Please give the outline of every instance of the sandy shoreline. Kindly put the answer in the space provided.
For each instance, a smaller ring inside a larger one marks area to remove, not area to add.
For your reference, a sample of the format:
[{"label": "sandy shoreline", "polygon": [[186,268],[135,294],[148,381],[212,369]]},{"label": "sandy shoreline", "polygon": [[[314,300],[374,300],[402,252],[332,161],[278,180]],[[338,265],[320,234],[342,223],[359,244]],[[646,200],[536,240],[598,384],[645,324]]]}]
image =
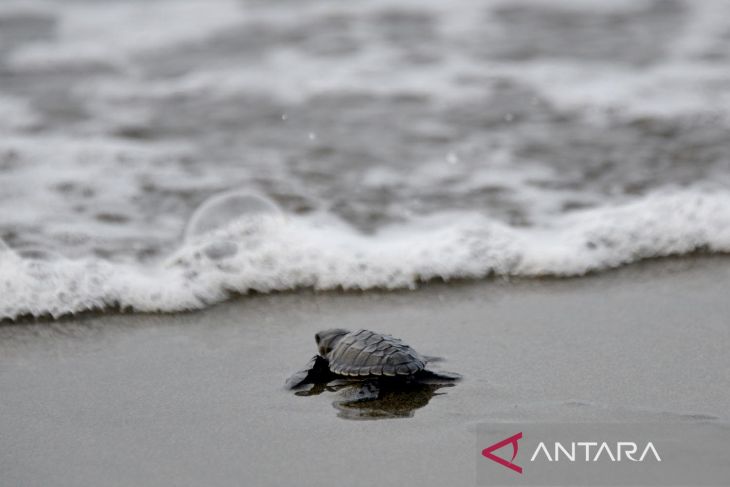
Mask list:
[{"label": "sandy shoreline", "polygon": [[[730,421],[730,333],[727,288],[730,283],[730,258],[706,257],[650,262],[595,276],[565,280],[492,281],[430,285],[413,292],[346,294],[308,292],[246,297],[200,312],[174,315],[103,315],[51,323],[0,326],[0,471],[4,485],[373,485],[394,485],[473,485],[476,424],[497,420],[560,421],[564,420]],[[314,355],[313,333],[334,326],[350,328],[367,327],[401,336],[421,352],[446,358],[438,367],[464,375],[463,382],[442,390],[410,418],[354,422],[337,417],[332,392],[303,398],[283,389],[283,380]]]}]

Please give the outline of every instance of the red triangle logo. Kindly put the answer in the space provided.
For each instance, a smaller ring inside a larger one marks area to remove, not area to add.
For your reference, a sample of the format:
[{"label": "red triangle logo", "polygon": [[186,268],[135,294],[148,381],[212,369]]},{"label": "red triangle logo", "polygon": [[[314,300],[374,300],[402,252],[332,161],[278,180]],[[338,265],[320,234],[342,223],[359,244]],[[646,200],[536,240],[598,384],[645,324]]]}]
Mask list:
[{"label": "red triangle logo", "polygon": [[[513,463],[514,460],[518,452],[518,440],[522,439],[523,433],[521,432],[494,444],[482,450],[482,455],[487,458],[503,466],[513,470],[521,474],[523,473],[523,468]],[[491,453],[509,444],[512,444],[513,450],[512,460],[508,461]]]}]

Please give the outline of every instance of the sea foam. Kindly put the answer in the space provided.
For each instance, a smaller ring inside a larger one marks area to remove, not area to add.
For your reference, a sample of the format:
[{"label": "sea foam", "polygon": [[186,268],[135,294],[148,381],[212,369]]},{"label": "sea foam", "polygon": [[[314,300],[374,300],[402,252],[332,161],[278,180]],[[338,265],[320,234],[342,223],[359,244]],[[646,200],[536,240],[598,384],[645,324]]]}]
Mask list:
[{"label": "sea foam", "polygon": [[65,314],[115,307],[147,312],[168,312],[195,309],[219,302],[236,293],[284,291],[300,288],[357,290],[411,288],[431,279],[481,278],[487,276],[577,276],[647,258],[683,254],[701,249],[712,252],[730,252],[730,193],[689,190],[653,194],[633,202],[581,211],[559,217],[539,227],[517,228],[473,213],[440,214],[413,220],[405,225],[386,227],[369,236],[326,214],[305,217],[285,214],[261,197],[234,192],[219,196],[207,203],[192,217],[185,240],[175,252],[153,265],[122,264],[91,258],[78,259],[50,258],[40,252],[20,254],[5,245],[0,247],[0,267],[3,271],[0,283],[0,316],[12,319],[25,315],[58,317]]}]

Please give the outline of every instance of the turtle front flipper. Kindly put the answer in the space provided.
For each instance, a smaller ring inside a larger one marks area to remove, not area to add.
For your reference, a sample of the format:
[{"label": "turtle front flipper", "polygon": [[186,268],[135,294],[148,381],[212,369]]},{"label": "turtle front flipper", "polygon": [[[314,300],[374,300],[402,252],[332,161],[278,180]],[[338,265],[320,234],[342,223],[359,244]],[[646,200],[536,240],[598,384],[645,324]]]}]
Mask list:
[{"label": "turtle front flipper", "polygon": [[329,371],[328,361],[324,358],[318,355],[316,355],[308,362],[304,369],[297,372],[287,379],[285,386],[289,389],[294,389],[305,384],[314,383],[325,383],[332,379],[334,375]]}]

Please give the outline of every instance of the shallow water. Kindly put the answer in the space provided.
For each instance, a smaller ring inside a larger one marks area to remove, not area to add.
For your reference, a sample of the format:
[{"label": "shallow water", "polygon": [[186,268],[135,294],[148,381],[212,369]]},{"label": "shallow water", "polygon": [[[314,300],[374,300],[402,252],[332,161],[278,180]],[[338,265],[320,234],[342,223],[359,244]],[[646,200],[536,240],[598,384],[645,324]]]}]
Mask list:
[{"label": "shallow water", "polygon": [[[203,307],[232,293],[297,288],[410,288],[422,280],[499,275],[580,275],[644,258],[702,250],[729,252],[730,244],[730,4],[722,0],[588,1],[367,1],[152,1],[6,1],[0,7],[0,186],[0,237],[9,249],[0,250],[0,316],[60,314],[110,306],[167,311]],[[199,206],[230,190],[232,204]]]}]

